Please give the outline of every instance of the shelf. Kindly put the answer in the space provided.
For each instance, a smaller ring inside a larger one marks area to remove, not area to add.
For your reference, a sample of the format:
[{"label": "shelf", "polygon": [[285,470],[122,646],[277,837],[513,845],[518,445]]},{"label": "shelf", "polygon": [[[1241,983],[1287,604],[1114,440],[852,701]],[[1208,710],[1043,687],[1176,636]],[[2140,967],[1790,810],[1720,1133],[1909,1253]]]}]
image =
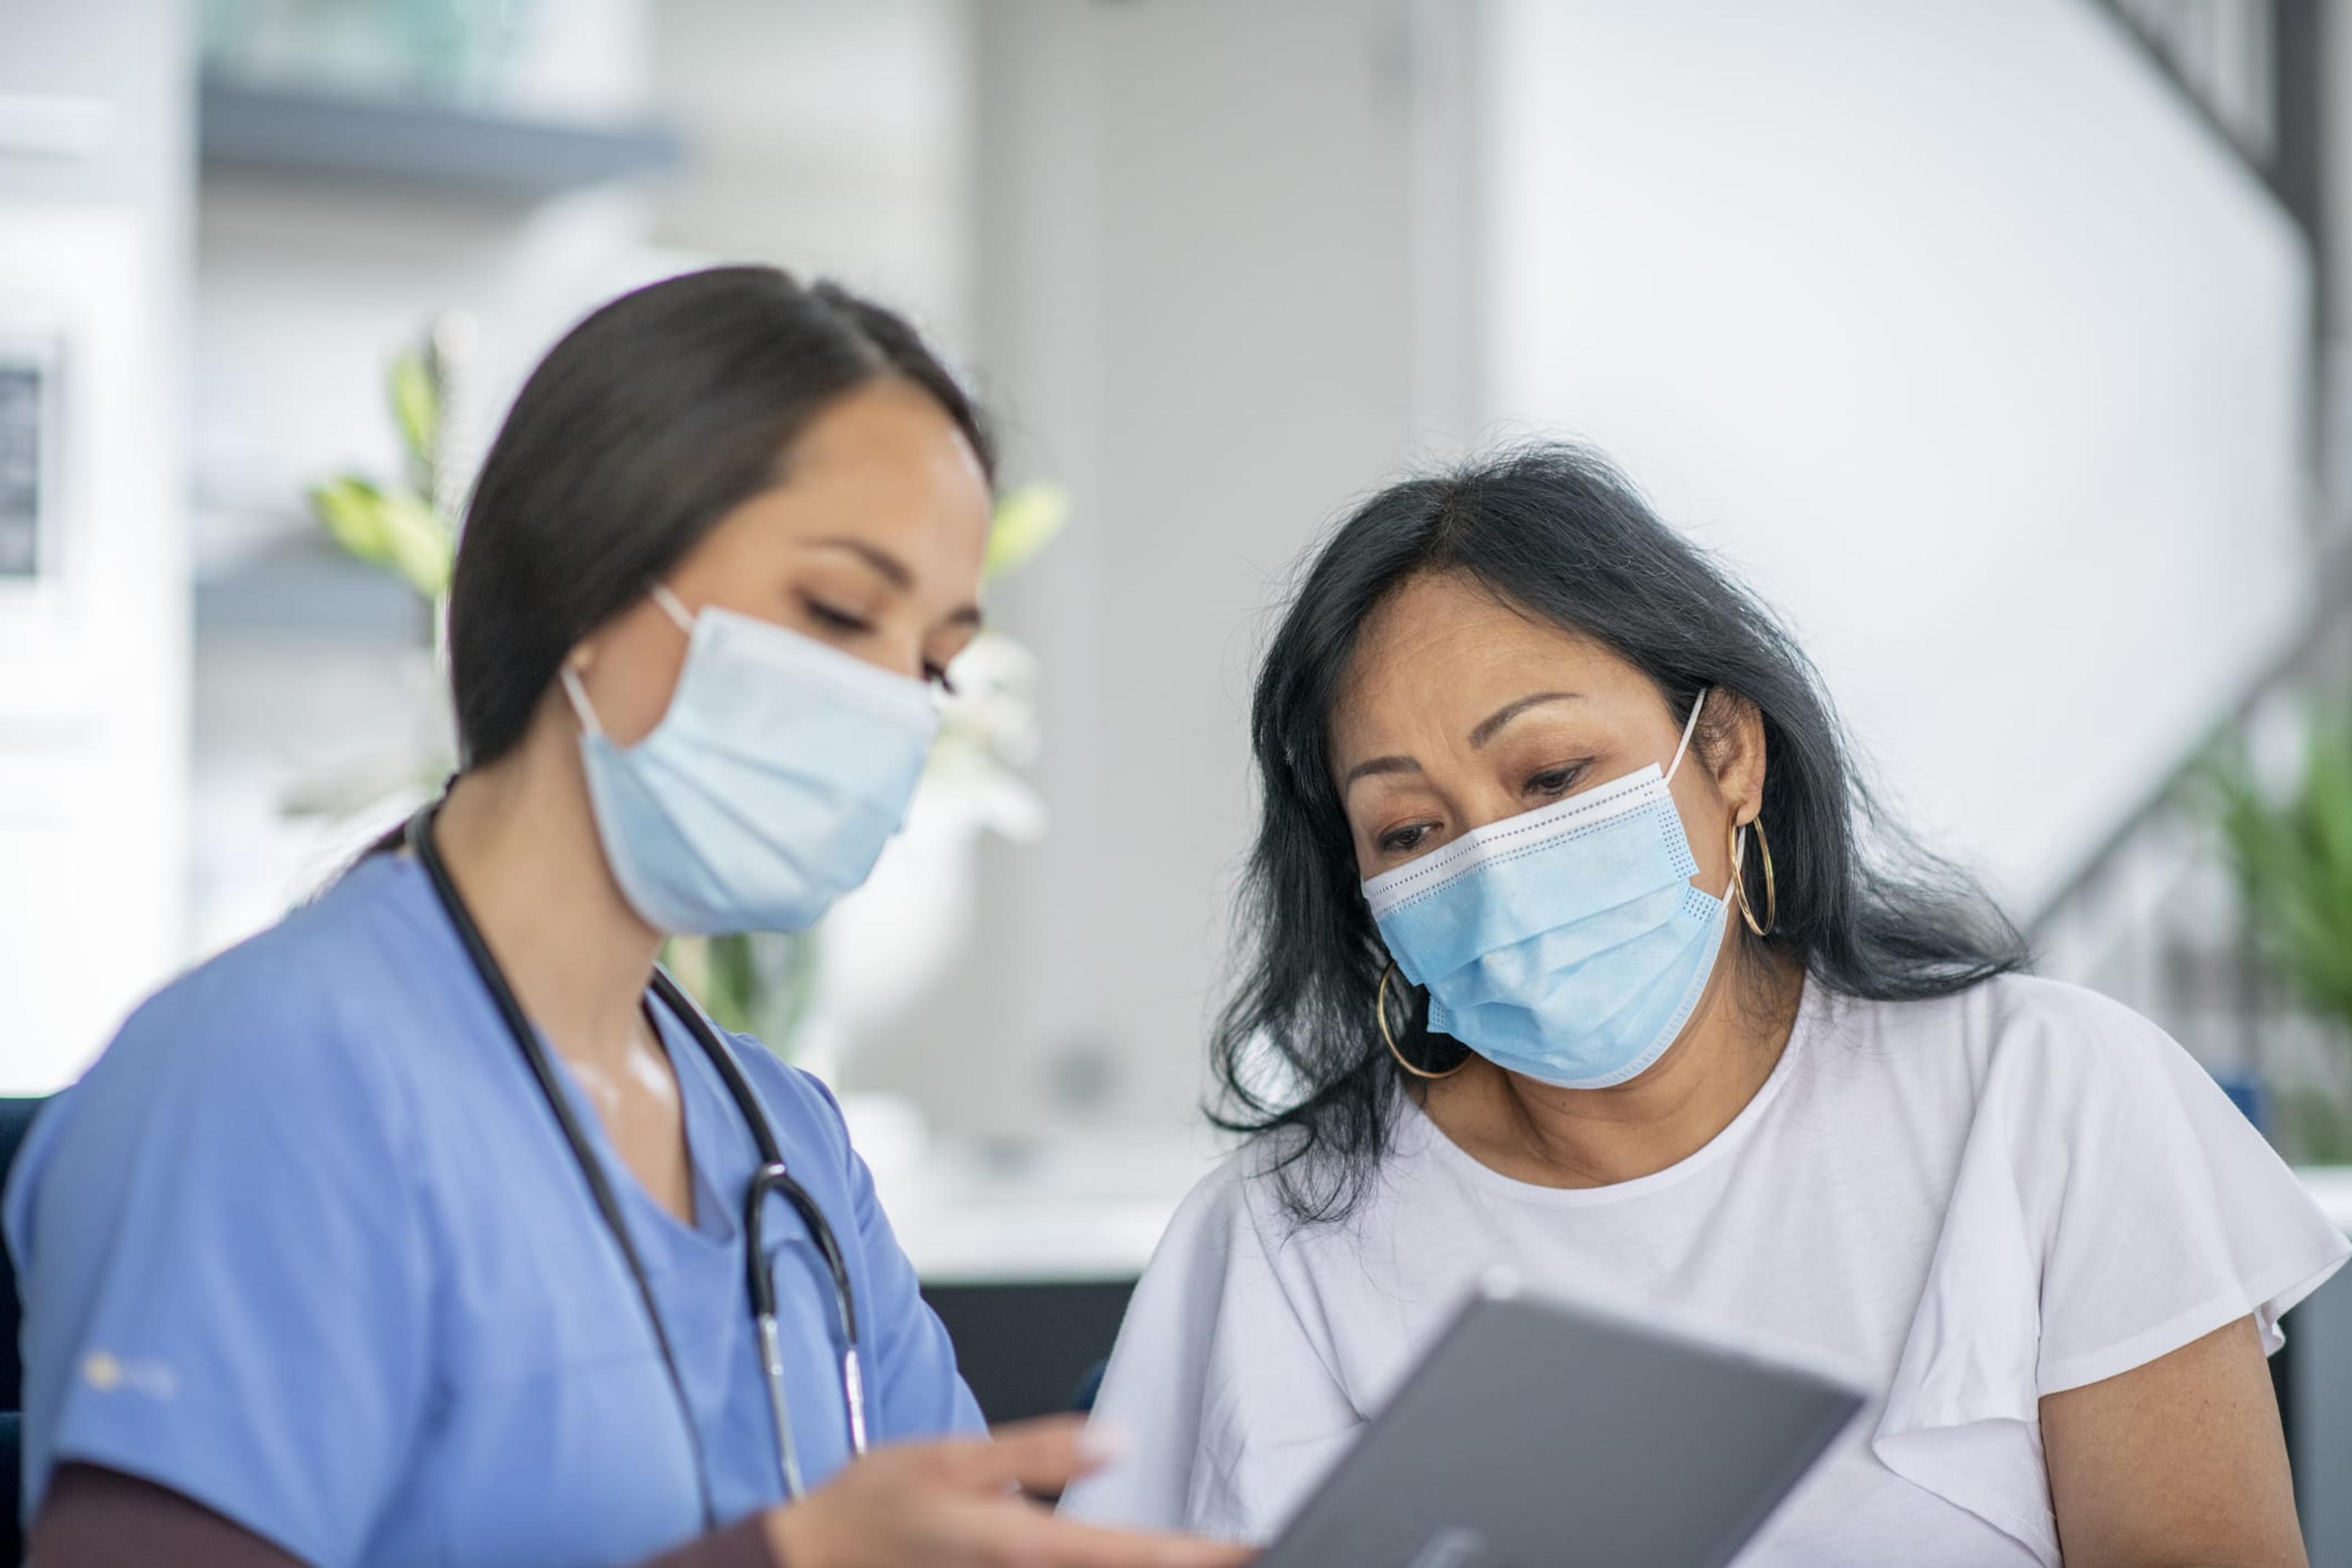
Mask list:
[{"label": "shelf", "polygon": [[426,104],[298,92],[214,79],[204,82],[199,94],[200,147],[206,168],[355,179],[487,196],[533,199],[606,181],[667,171],[682,162],[683,149],[675,133],[656,125],[602,126],[535,120]]},{"label": "shelf", "polygon": [[424,603],[412,590],[383,571],[358,563],[322,538],[300,534],[272,542],[226,573],[199,577],[194,585],[194,633],[200,642],[252,641],[352,648],[408,648],[430,647],[431,622]]}]

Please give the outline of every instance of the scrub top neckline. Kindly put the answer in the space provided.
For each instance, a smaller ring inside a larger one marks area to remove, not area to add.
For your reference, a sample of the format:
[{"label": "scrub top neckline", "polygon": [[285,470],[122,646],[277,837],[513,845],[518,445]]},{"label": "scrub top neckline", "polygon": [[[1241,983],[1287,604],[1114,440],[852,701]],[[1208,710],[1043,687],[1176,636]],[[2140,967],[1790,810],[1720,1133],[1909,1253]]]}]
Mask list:
[{"label": "scrub top neckline", "polygon": [[621,1201],[663,1234],[719,1248],[732,1247],[739,1240],[740,1224],[731,1205],[724,1200],[709,1170],[712,1140],[722,1132],[709,1124],[707,1092],[715,1075],[682,1024],[648,991],[645,1009],[677,1083],[694,1208],[693,1223],[688,1224],[656,1199],[617,1150],[602,1118],[572,1066],[541,1029],[540,1034],[589,1140],[592,1152],[622,1195]]},{"label": "scrub top neckline", "polygon": [[[731,1248],[739,1241],[740,1223],[730,1205],[726,1202],[708,1165],[713,1141],[721,1131],[709,1124],[703,1089],[715,1086],[723,1097],[726,1090],[683,1024],[648,988],[642,1005],[677,1081],[695,1215],[689,1225],[656,1199],[614,1144],[603,1119],[568,1059],[536,1022],[531,1025],[557,1075],[590,1144],[591,1152],[621,1195],[620,1203],[635,1209],[661,1234],[719,1249]],[[457,934],[446,910],[432,898],[427,872],[404,847],[384,858],[422,890],[437,923],[456,941]]]},{"label": "scrub top neckline", "polygon": [[1809,1037],[1823,1026],[1830,999],[1809,973],[1803,979],[1799,1009],[1789,1037],[1767,1079],[1728,1122],[1699,1148],[1666,1167],[1626,1181],[1585,1187],[1558,1187],[1523,1181],[1496,1170],[1453,1141],[1410,1095],[1402,1096],[1404,1127],[1412,1151],[1423,1150],[1481,1186],[1517,1202],[1559,1207],[1589,1207],[1632,1200],[1672,1187],[1721,1161],[1748,1141],[1786,1084]]}]

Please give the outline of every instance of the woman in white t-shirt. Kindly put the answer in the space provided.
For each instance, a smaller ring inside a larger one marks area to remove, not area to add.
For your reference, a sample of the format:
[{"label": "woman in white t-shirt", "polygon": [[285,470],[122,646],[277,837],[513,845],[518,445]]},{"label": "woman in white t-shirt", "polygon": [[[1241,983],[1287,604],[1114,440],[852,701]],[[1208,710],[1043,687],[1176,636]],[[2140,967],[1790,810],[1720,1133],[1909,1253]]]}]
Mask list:
[{"label": "woman in white t-shirt", "polygon": [[[1309,571],[1265,658],[1252,720],[1265,805],[1246,902],[1254,958],[1216,1042],[1233,1122],[1259,1135],[1187,1200],[1136,1294],[1097,1408],[1129,1437],[1127,1459],[1074,1489],[1065,1508],[1084,1516],[1265,1539],[1351,1439],[1485,1272],[1506,1264],[1531,1284],[1643,1300],[1843,1360],[1876,1391],[1876,1405],[1769,1523],[1742,1564],[1833,1566],[2295,1564],[2305,1562],[2265,1355],[2281,1342],[2277,1320],[2352,1250],[2211,1081],[2157,1027],[2093,994],[2022,976],[2020,941],[1960,878],[1901,844],[1870,811],[1811,668],[1769,616],[1588,452],[1542,447],[1389,489],[1339,528]],[[1987,770],[2034,765],[1984,736]]]}]

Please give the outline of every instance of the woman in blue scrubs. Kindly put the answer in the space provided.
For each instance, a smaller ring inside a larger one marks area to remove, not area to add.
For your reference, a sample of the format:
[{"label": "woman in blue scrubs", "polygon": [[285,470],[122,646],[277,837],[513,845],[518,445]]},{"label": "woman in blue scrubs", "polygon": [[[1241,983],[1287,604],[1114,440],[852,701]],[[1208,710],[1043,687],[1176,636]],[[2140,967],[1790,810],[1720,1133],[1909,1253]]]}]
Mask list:
[{"label": "woman in blue scrubs", "polygon": [[[741,267],[677,278],[607,305],[559,343],[522,391],[488,458],[470,507],[449,605],[450,666],[464,766],[441,802],[278,927],[196,969],[141,1007],[89,1076],[41,1117],[5,1198],[6,1232],[23,1279],[27,1519],[42,1568],[115,1563],[859,1565],[1229,1563],[1226,1550],[1056,1521],[1019,1493],[1055,1490],[1087,1465],[1071,1426],[1029,1426],[991,1442],[824,1087],[743,1038],[720,1041],[654,974],[665,935],[804,926],[863,878],[905,812],[936,721],[929,691],[974,632],[991,488],[990,443],[964,393],[900,319],[845,292]],[[773,1294],[773,1371],[754,1330],[746,1273]],[[793,1190],[746,1207],[755,1173]],[[854,1415],[876,1447],[854,1457]]]}]

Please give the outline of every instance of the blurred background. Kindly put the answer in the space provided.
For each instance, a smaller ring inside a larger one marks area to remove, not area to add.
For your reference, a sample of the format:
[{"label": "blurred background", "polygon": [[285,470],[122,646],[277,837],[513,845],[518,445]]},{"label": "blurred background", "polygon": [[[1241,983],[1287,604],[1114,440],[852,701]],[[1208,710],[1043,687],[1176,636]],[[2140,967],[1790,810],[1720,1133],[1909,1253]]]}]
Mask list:
[{"label": "blurred background", "polygon": [[[2060,975],[2109,991],[2172,1029],[2351,1222],[2352,1012],[2352,10],[2332,0],[0,0],[0,1093],[40,1094],[71,1080],[140,995],[277,916],[438,783],[451,753],[433,608],[470,472],[521,376],[570,322],[621,289],[722,258],[833,275],[908,309],[958,358],[1001,421],[1010,455],[991,637],[908,833],[870,887],[808,938],[682,947],[672,959],[713,1005],[832,1079],[994,1414],[1053,1404],[1070,1368],[988,1356],[995,1329],[1050,1309],[1075,1345],[1102,1341],[1170,1209],[1219,1148],[1201,1117],[1204,1032],[1233,940],[1225,903],[1251,822],[1244,718],[1253,657],[1292,561],[1351,500],[1409,467],[1518,436],[1591,439],[1785,612],[1821,664],[1871,768],[1925,837],[1982,873]],[[2299,1447],[2352,1458],[2352,1327],[2302,1357],[2288,1401]],[[2352,1563],[2352,1487],[2315,1502],[2315,1556]],[[2298,1316],[2352,1314],[2342,1283]]]}]

